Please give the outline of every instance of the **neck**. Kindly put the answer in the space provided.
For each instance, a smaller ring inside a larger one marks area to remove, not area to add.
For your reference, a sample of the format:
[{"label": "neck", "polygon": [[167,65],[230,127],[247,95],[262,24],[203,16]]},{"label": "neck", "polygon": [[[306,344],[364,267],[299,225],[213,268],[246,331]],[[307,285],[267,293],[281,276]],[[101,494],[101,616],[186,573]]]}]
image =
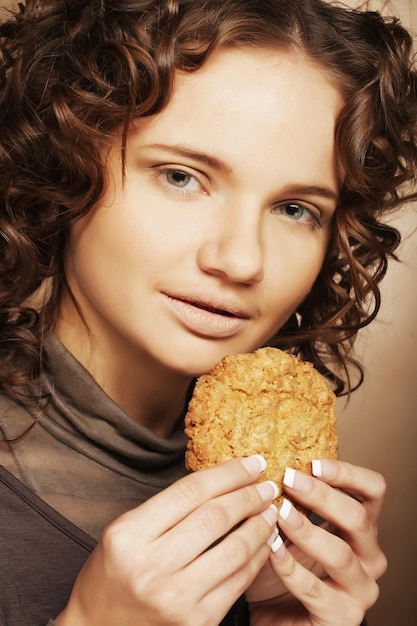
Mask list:
[{"label": "neck", "polygon": [[166,438],[170,437],[178,421],[183,415],[186,405],[188,391],[192,382],[192,377],[168,370],[159,363],[128,345],[122,347],[109,344],[104,340],[97,341],[90,335],[60,319],[53,330],[65,346],[89,372],[110,398],[115,402],[133,419],[158,435]]}]

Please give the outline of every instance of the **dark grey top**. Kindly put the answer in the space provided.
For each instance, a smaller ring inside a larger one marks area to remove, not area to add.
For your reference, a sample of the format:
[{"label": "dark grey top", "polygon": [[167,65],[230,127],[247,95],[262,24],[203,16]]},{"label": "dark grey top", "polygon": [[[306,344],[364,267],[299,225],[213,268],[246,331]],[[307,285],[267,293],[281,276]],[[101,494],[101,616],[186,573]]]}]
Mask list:
[{"label": "dark grey top", "polygon": [[0,463],[25,485],[62,515],[97,540],[106,525],[124,512],[133,508],[166,487],[186,473],[184,462],[186,442],[181,419],[169,440],[159,436],[136,422],[106,395],[89,373],[66,349],[54,335],[50,334],[46,340],[48,359],[48,371],[36,385],[36,392],[50,399],[42,412],[37,402],[29,401],[22,406],[0,395],[0,433],[9,440],[18,437],[31,427],[24,436],[9,444],[0,443]]}]

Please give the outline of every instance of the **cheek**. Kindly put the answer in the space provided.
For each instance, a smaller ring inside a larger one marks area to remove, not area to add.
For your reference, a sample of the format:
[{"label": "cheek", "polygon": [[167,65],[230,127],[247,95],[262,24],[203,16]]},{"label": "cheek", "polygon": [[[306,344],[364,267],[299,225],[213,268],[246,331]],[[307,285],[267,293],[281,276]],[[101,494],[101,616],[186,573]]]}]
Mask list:
[{"label": "cheek", "polygon": [[130,240],[124,233],[119,223],[112,216],[110,210],[104,207],[94,211],[75,224],[71,233],[67,268],[71,286],[77,295],[83,294],[86,299],[94,301],[98,298],[110,297],[115,288],[119,289],[127,280],[127,274],[132,266],[131,259],[132,252],[135,248]]},{"label": "cheek", "polygon": [[269,246],[270,252],[266,256],[265,270],[268,274],[270,283],[275,280],[277,284],[284,284],[292,292],[308,292],[316,279],[324,262],[327,245],[327,237],[313,233],[308,237],[299,237],[290,232],[287,237],[283,237]]},{"label": "cheek", "polygon": [[264,298],[265,307],[264,312],[266,316],[275,321],[278,327],[284,323],[311,290],[320,271],[324,260],[325,252],[324,245],[313,245],[308,246],[293,246],[291,252],[288,248],[285,252],[281,247],[281,254],[275,255],[274,262],[270,264],[265,274],[264,286],[265,300]]},{"label": "cheek", "polygon": [[168,233],[165,227],[159,228],[157,223],[145,215],[139,216],[125,207],[112,207],[112,209],[103,209],[89,219],[77,224],[73,230],[69,255],[69,268],[72,278],[84,293],[89,293],[90,298],[111,298],[113,294],[123,299],[132,298],[134,293],[142,293],[144,286],[154,283],[174,268],[183,267],[184,257],[191,254],[190,247],[186,242],[184,233],[175,231],[172,227]]}]

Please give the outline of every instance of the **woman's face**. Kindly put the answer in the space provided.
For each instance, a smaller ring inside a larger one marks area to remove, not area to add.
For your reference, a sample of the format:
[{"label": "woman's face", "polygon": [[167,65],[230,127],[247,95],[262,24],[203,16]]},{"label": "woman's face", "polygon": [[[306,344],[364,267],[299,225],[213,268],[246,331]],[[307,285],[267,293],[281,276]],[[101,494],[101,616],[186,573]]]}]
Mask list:
[{"label": "woman's face", "polygon": [[[92,211],[73,227],[67,259],[68,281],[104,361],[125,354],[191,377],[206,371],[228,353],[251,351],[264,343],[279,329],[311,289],[323,262],[338,194],[334,141],[335,123],[343,103],[340,94],[325,71],[302,58],[268,50],[230,50],[215,52],[203,68],[192,74],[178,75],[173,98],[161,114],[138,122],[128,138],[124,187],[121,175],[120,144],[115,145],[108,156],[108,189]],[[80,336],[87,331],[74,317],[69,324]],[[60,311],[68,323],[68,311]]]}]

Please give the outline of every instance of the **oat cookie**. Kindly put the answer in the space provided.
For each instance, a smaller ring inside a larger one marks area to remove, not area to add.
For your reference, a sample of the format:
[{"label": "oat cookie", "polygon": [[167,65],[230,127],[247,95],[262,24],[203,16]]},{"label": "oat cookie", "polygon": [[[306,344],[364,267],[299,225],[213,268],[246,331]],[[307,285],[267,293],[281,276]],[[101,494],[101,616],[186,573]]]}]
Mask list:
[{"label": "oat cookie", "polygon": [[[194,471],[211,467],[233,457],[248,456],[252,454],[262,454],[268,463],[260,479],[276,481],[281,490],[285,468],[289,467],[311,473],[311,459],[337,458],[337,439],[335,405],[336,399],[324,377],[316,371],[310,363],[301,361],[295,357],[275,348],[266,347],[249,354],[228,355],[206,375],[201,376],[197,381],[185,420],[185,431],[188,438],[186,457],[187,468]],[[279,506],[282,500],[281,496],[274,502]]]}]

